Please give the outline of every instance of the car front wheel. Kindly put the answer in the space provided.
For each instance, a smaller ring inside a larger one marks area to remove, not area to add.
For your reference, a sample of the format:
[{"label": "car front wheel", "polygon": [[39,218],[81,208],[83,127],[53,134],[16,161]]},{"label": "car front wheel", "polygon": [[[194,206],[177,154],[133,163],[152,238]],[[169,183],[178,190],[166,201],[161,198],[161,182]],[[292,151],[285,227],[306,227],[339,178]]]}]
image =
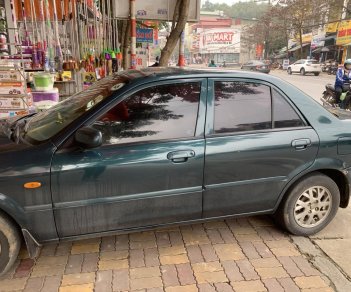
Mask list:
[{"label": "car front wheel", "polygon": [[21,244],[20,235],[14,223],[0,213],[0,275],[5,274],[11,267],[17,258]]},{"label": "car front wheel", "polygon": [[276,217],[278,219],[278,223],[282,224],[290,233],[297,235],[308,236],[317,233],[329,224],[336,214],[340,201],[340,195],[339,188],[333,180],[326,176],[321,174],[313,174],[303,179],[294,186],[289,192],[281,204]]},{"label": "car front wheel", "polygon": [[306,73],[304,68],[301,68],[300,73],[301,75],[305,75]]},{"label": "car front wheel", "polygon": [[288,67],[287,72],[290,76],[292,73],[292,72],[291,68],[289,68]]}]

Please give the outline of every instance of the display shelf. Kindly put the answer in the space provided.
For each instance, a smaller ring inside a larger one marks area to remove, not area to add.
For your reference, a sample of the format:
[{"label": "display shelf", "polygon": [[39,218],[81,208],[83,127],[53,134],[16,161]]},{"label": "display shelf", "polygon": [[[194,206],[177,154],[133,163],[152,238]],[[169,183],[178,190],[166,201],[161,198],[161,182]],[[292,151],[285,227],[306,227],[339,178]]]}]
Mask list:
[{"label": "display shelf", "polygon": [[19,82],[23,82],[23,80],[17,80],[3,79],[4,80],[0,80],[0,83],[10,83]]},{"label": "display shelf", "polygon": [[23,70],[26,72],[40,72],[45,70],[43,69],[27,69],[29,68]]},{"label": "display shelf", "polygon": [[0,94],[0,98],[1,97],[7,98],[5,97],[12,98],[25,98],[29,95],[25,94]]}]

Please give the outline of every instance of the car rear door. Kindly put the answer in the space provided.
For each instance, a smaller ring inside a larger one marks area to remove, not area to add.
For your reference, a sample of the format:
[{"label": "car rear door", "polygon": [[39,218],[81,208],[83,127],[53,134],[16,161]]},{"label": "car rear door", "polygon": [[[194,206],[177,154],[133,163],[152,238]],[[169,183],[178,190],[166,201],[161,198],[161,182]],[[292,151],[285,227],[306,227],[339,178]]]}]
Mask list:
[{"label": "car rear door", "polygon": [[319,143],[318,137],[314,129],[310,127],[284,94],[273,86],[259,80],[229,79],[222,80],[214,79],[209,80],[209,92],[206,125],[206,142],[203,211],[203,217],[213,217],[262,212],[272,210],[277,202],[278,198],[284,187],[292,178],[312,164],[317,154]]},{"label": "car rear door", "polygon": [[161,82],[145,86],[128,95],[102,115],[91,125],[102,132],[103,145],[95,149],[85,150],[70,147],[69,141],[55,153],[52,165],[52,190],[54,211],[59,237],[72,236],[98,232],[158,225],[168,223],[202,218],[202,199],[204,156],[204,132],[207,79],[185,79],[183,80]]}]

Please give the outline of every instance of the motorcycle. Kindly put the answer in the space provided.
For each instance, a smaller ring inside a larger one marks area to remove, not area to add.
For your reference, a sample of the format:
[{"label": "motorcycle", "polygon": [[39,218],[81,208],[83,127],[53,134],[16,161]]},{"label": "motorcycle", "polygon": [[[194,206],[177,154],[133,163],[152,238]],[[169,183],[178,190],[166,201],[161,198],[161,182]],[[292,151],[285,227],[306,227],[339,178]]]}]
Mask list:
[{"label": "motorcycle", "polygon": [[335,60],[334,62],[332,62],[326,65],[326,69],[325,69],[329,76],[330,75],[336,75],[338,68],[338,64]]},{"label": "motorcycle", "polygon": [[[323,106],[327,108],[330,107],[336,108],[341,106],[341,102],[338,101],[336,97],[336,93],[335,88],[333,84],[328,84],[325,86],[325,90],[321,99]],[[342,95],[341,93],[340,100],[342,101],[344,109],[346,109],[350,110],[351,90],[351,84],[347,82],[345,82],[343,86]]]}]

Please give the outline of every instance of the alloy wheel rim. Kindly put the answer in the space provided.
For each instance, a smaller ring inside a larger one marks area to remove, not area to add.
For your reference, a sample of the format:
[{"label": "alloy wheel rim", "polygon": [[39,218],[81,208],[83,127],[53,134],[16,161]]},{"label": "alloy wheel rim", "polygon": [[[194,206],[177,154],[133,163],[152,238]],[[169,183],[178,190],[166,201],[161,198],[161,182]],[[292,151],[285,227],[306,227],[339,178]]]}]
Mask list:
[{"label": "alloy wheel rim", "polygon": [[294,209],[294,219],[298,225],[304,228],[312,228],[317,226],[323,223],[327,219],[332,207],[332,196],[329,190],[322,186],[315,186],[306,190],[300,195],[295,204]]}]

